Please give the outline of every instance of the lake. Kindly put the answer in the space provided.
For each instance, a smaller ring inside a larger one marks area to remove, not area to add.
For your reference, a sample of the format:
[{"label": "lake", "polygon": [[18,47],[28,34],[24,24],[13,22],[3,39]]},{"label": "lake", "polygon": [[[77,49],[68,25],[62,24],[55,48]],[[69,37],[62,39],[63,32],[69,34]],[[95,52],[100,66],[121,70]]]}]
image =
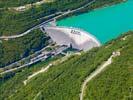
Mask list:
[{"label": "lake", "polygon": [[93,35],[103,44],[108,41],[113,39],[121,35],[121,34],[130,30],[133,30],[133,0],[128,0],[127,2],[102,8],[97,9],[93,10],[93,11],[78,15],[79,16],[74,16],[63,19],[59,21],[57,21],[57,25],[60,26],[64,26],[80,28],[88,32]]}]

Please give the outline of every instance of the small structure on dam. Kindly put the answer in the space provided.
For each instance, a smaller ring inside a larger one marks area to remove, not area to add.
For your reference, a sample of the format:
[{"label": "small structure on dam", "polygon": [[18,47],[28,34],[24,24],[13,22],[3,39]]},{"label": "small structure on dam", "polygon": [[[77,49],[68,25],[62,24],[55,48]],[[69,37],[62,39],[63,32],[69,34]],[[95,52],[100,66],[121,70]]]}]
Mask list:
[{"label": "small structure on dam", "polygon": [[75,49],[87,51],[86,50],[92,49],[91,48],[100,46],[100,43],[95,37],[88,33],[80,29],[69,27],[71,28],[67,27],[56,27],[50,26],[46,26],[41,29],[46,32],[52,39],[53,41],[57,43],[57,45],[64,45],[69,46]]}]

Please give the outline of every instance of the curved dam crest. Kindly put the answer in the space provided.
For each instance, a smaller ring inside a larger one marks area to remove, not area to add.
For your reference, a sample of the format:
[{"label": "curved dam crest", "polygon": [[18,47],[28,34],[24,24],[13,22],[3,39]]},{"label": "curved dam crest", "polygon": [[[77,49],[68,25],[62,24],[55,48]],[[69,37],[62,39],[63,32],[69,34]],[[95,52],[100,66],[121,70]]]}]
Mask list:
[{"label": "curved dam crest", "polygon": [[55,42],[59,45],[65,45],[69,47],[71,47],[71,45],[74,49],[87,51],[88,50],[94,47],[96,47],[100,46],[100,42],[92,35],[87,32],[83,31],[83,30],[71,27],[43,27],[43,31],[44,29],[52,39]]},{"label": "curved dam crest", "polygon": [[94,10],[90,12],[78,15],[79,16],[74,16],[63,19],[64,20],[57,21],[57,25],[59,26],[63,26],[79,28],[84,30],[93,35],[103,44],[110,40],[111,40],[118,37],[119,36],[123,33],[129,31],[129,30],[133,30],[133,0],[128,0],[127,2],[115,5],[110,6],[97,9]]}]

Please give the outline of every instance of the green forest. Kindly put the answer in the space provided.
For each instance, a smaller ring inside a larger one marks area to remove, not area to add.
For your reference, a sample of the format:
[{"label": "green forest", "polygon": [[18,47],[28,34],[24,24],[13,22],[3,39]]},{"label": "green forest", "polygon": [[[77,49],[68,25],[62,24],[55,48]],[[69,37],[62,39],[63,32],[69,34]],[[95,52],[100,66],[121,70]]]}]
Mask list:
[{"label": "green forest", "polygon": [[111,97],[111,100],[116,100],[117,97],[117,100],[132,100],[133,98],[133,97],[130,96],[133,95],[133,90],[132,92],[133,86],[133,52],[133,44],[132,37],[133,39],[133,35],[131,32],[131,35],[127,35],[125,43],[121,41],[121,47],[122,51],[121,52],[121,56],[113,59],[113,63],[110,65],[108,67],[104,72],[100,74],[94,79],[90,82],[88,83],[87,88],[85,94],[85,99],[83,100],[98,100],[104,98],[104,100],[110,100]]},{"label": "green forest", "polygon": [[14,7],[26,5],[24,4],[31,4],[42,0],[0,0],[0,8]]},{"label": "green forest", "polygon": [[[46,19],[42,17],[44,17],[51,14],[61,11],[65,11],[77,8],[82,6],[91,1],[93,0],[76,0],[76,3],[75,0],[56,0],[55,2],[47,3],[48,4],[43,4],[38,7],[34,7],[34,6],[30,9],[23,12],[17,12],[13,10],[5,9],[1,9],[0,12],[0,36],[5,35],[22,34],[20,33],[24,32],[32,27],[33,27],[38,24],[46,20]],[[88,8],[85,10],[92,9],[93,9],[97,7],[102,6],[106,3],[107,4],[117,3],[124,0],[98,0]],[[40,18],[42,19],[39,19]]]},{"label": "green forest", "polygon": [[46,4],[43,4],[36,8],[37,7],[32,7],[32,8],[23,12],[18,12],[10,10],[4,9],[0,11],[0,16],[1,14],[0,19],[1,19],[0,22],[1,27],[0,28],[0,35],[6,35],[19,34],[38,24],[42,22],[43,21],[44,21],[43,19],[39,20],[38,19],[45,16],[55,13],[62,10],[63,11],[70,9],[73,9],[78,7],[84,4],[90,0],[86,0],[82,1],[83,0],[77,0],[75,4],[75,0],[62,0],[64,1],[60,0],[55,0],[57,1]]},{"label": "green forest", "polygon": [[38,29],[33,31],[32,31],[28,34],[22,37],[14,39],[6,40],[0,40],[1,41],[0,44],[0,67],[3,67],[16,61],[25,57],[26,57],[31,54],[41,49],[47,45],[48,45],[48,40],[51,38],[47,37],[46,36],[46,35]]},{"label": "green forest", "polygon": [[[29,76],[42,69],[46,67],[51,63],[57,60],[61,61],[64,56],[60,55],[53,57],[41,62],[39,62],[21,69],[5,74],[0,74],[0,100],[79,100],[79,95],[81,92],[81,87],[85,79],[111,56],[114,51],[120,50],[120,56],[115,57],[110,65],[102,72],[88,83],[85,92],[84,96],[84,100],[132,100],[133,96],[133,90],[132,92],[133,86],[133,48],[133,30],[123,34],[117,38],[110,41],[106,43],[99,47],[94,48],[86,52],[80,51],[81,55],[72,55],[67,59],[64,62],[53,65],[47,71],[37,75],[27,82],[27,86],[23,83]],[[53,2],[43,4],[37,7],[33,6],[29,9],[21,12],[11,9],[7,9],[10,7],[22,6],[26,4],[33,3],[42,0],[0,0],[0,36],[4,35],[7,36],[11,35],[20,34],[40,23],[48,19],[44,19],[45,16],[56,13],[56,12],[65,11],[71,10],[82,6],[93,0],[56,0]],[[21,37],[13,39],[5,40],[0,39],[0,69],[5,67],[12,63],[30,55],[43,48],[49,44],[50,37],[47,36],[47,33],[43,33],[40,29],[36,29],[25,35]],[[82,10],[83,11],[76,12],[76,14],[91,10],[103,6],[111,5],[113,4],[122,2],[124,0],[96,0],[96,2]]]},{"label": "green forest", "polygon": [[[133,72],[133,68],[132,64],[133,58],[131,55],[133,54],[133,49],[132,45],[133,41],[133,32],[129,32],[113,40],[98,48],[95,48],[79,56],[73,56],[66,61],[58,65],[56,65],[52,67],[45,73],[40,74],[35,77],[31,80],[30,80],[26,86],[24,86],[23,81],[27,78],[29,74],[35,72],[37,67],[44,67],[48,65],[46,64],[37,64],[32,67],[26,68],[21,72],[19,72],[13,77],[1,83],[0,86],[1,93],[0,96],[1,100],[5,100],[3,99],[10,100],[34,100],[32,99],[39,100],[79,100],[79,95],[82,83],[86,78],[89,75],[100,65],[109,58],[113,51],[119,50],[120,49],[121,50],[121,54],[120,56],[113,59],[113,63],[107,67],[107,69],[89,83],[88,83],[85,95],[85,99],[88,100],[100,100],[98,99],[106,100],[110,100],[110,96],[113,100],[117,100],[115,99],[121,100],[125,98],[125,96],[129,96],[129,89],[132,85],[133,80],[132,79]],[[124,37],[126,37],[126,40],[123,40]]]}]

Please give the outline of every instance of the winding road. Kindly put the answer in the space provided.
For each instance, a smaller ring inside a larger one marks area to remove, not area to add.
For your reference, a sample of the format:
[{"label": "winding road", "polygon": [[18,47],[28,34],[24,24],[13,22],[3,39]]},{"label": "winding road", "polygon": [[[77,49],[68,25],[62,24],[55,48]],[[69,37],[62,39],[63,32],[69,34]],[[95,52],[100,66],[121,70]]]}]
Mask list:
[{"label": "winding road", "polygon": [[[46,72],[50,69],[49,68],[55,65],[61,64],[62,63],[69,59],[70,56],[71,58],[71,55],[67,55],[62,58],[54,61],[49,64],[45,67],[38,71],[29,76],[28,77],[27,79],[23,81],[24,85],[27,85],[28,81],[32,80],[31,79],[39,74]],[[73,55],[82,55],[80,53],[76,53]]]},{"label": "winding road", "polygon": [[[29,57],[22,58],[22,59],[11,64],[7,66],[6,66],[3,68],[0,68],[4,70],[4,69],[5,68],[9,70],[6,70],[2,72],[0,72],[0,75],[8,73],[19,69],[23,68],[32,64],[36,62],[30,62],[28,63],[15,68],[10,69],[7,68],[9,68],[15,65],[15,64],[19,64],[20,62],[25,60],[33,56],[34,56],[39,53],[43,52],[46,48],[51,47],[49,45],[45,47],[40,50],[35,52],[35,53],[28,56]],[[41,59],[36,59],[39,60]]]},{"label": "winding road", "polygon": [[119,56],[120,56],[120,52],[113,52],[111,56],[110,56],[106,62],[105,62],[100,66],[86,78],[82,85],[81,90],[80,96],[80,100],[83,100],[84,95],[87,83],[90,81],[104,70],[107,66],[111,64],[114,57]]},{"label": "winding road", "polygon": [[49,64],[47,67],[43,68],[39,71],[35,73],[30,76],[29,76],[27,80],[23,81],[24,85],[26,85],[29,80],[39,74],[47,71],[53,64]]},{"label": "winding road", "polygon": [[[55,20],[56,19],[57,19],[63,16],[68,14],[73,13],[87,7],[88,6],[95,2],[97,0],[94,0],[88,3],[83,6],[73,10],[69,10],[64,12],[58,12],[56,13],[61,13],[61,14],[50,19],[46,21],[42,22],[42,23],[35,26],[28,30],[23,33],[17,35],[7,36],[0,36],[0,39],[5,39],[5,40],[18,38],[23,36],[27,34],[33,30],[39,28],[48,23]],[[50,16],[54,15],[52,14],[50,15],[48,16]]]}]

